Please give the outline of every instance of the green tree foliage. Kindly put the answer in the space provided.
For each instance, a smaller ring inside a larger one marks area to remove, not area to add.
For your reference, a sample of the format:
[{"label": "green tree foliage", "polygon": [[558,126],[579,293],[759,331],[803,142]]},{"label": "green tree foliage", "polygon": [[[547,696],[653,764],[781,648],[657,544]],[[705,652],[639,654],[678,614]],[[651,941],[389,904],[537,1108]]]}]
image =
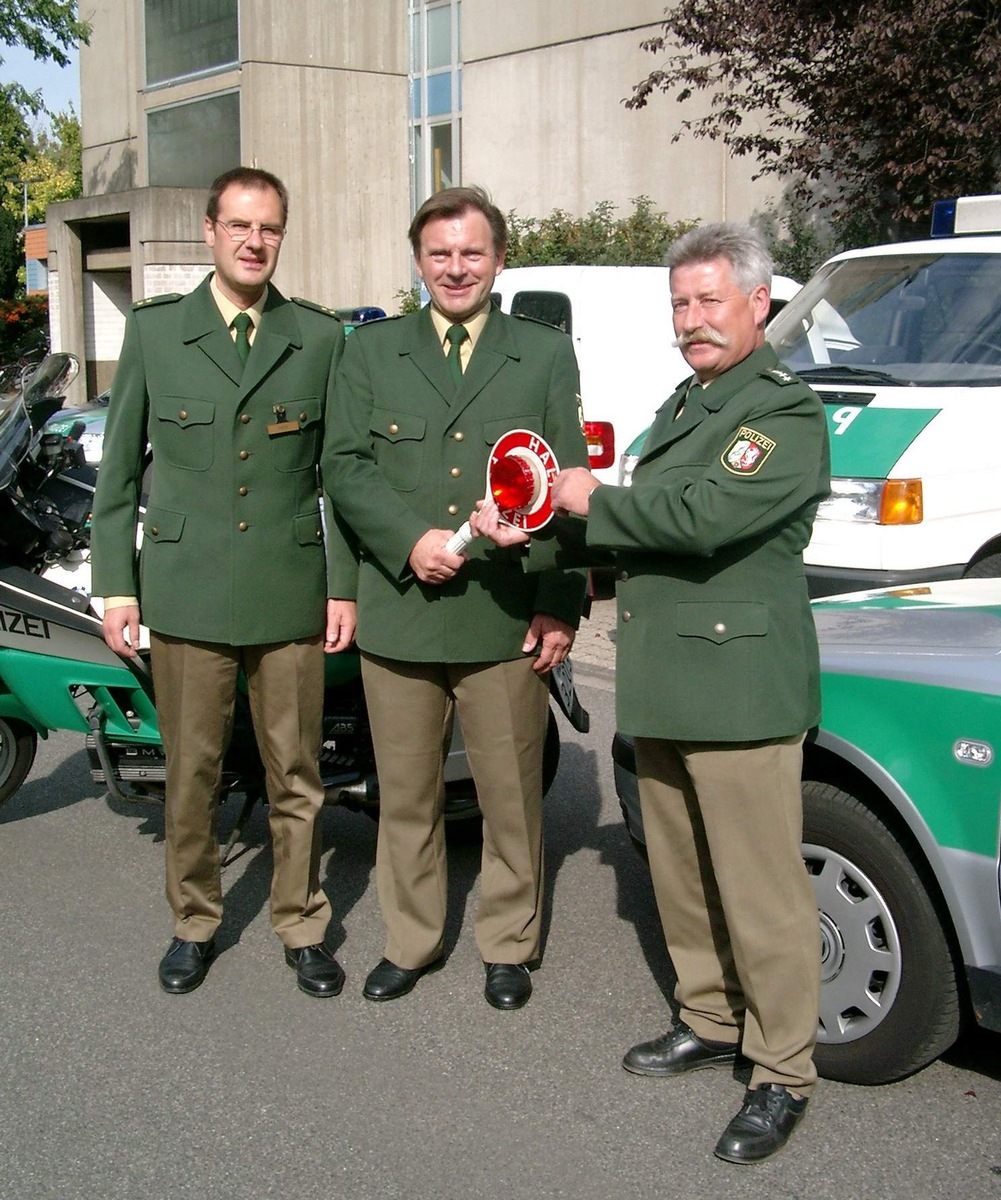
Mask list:
[{"label": "green tree foliage", "polygon": [[698,92],[705,115],[684,118],[674,140],[686,134],[722,141],[737,155],[752,154],[760,163],[760,173],[790,177],[802,198],[831,212],[836,220],[852,220],[873,240],[919,222],[923,227],[935,198],[995,191],[1001,182],[1001,5],[989,0],[791,0],[678,0],[662,25],[662,33],[642,44],[665,61],[636,86],[626,106],[641,109],[655,92],[665,92],[682,106]]},{"label": "green tree foliage", "polygon": [[17,289],[19,269],[23,264],[20,223],[4,208],[0,206],[0,300],[13,299]]},{"label": "green tree foliage", "polygon": [[615,218],[615,206],[609,201],[601,201],[589,212],[578,218],[558,208],[544,218],[524,218],[513,212],[508,214],[509,241],[506,259],[506,266],[574,264],[597,265],[660,265],[667,249],[676,238],[694,226],[694,221],[670,221],[665,213],[656,211],[649,197],[642,196],[632,199],[633,211],[623,218]]},{"label": "green tree foliage", "polygon": [[48,204],[79,197],[82,192],[82,151],[79,121],[71,108],[69,112],[55,113],[52,118],[52,134],[40,133],[36,139],[34,150],[21,166],[21,179],[28,181],[28,222],[45,222]]}]

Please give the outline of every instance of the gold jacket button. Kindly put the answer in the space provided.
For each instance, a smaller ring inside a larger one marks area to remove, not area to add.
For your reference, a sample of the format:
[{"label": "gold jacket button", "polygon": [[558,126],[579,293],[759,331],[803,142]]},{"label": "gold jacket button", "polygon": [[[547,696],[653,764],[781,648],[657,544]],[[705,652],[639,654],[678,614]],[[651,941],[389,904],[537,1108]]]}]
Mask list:
[{"label": "gold jacket button", "polygon": [[322,531],[321,529],[317,529],[316,531],[315,529],[315,536],[318,540],[322,538]]},{"label": "gold jacket button", "polygon": [[464,433],[460,431],[457,431],[452,434],[454,440],[457,442],[462,442],[464,439]]},{"label": "gold jacket button", "polygon": [[239,457],[241,460],[245,460],[249,458],[249,451],[245,450],[241,450],[239,453]]},{"label": "gold jacket button", "polygon": [[240,522],[238,526],[239,530],[243,532],[247,531],[249,527],[246,522]]},{"label": "gold jacket button", "polygon": [[240,416],[241,423],[246,424],[250,422],[251,418],[248,414],[245,413]]},{"label": "gold jacket button", "polygon": [[629,575],[627,571],[624,570],[620,572],[618,577],[620,581],[625,582],[629,580]]},{"label": "gold jacket button", "polygon": [[308,418],[308,414],[305,412],[301,412],[299,415],[300,422],[305,422]]},{"label": "gold jacket button", "polygon": [[718,634],[723,634],[727,631],[725,624],[721,622],[717,622],[714,626],[714,632]]},{"label": "gold jacket button", "polygon": [[621,613],[623,622],[627,622],[631,620],[632,616],[631,611],[626,610]]},{"label": "gold jacket button", "polygon": [[238,494],[242,497],[245,497],[248,493],[249,489],[245,486],[241,486],[238,490]]},{"label": "gold jacket button", "polygon": [[459,478],[462,473],[461,469],[457,467],[453,467],[450,471],[450,475],[454,478]]},{"label": "gold jacket button", "polygon": [[453,516],[457,515],[459,510],[456,504],[449,505],[447,510],[449,515]]},{"label": "gold jacket button", "polygon": [[187,419],[188,414],[187,411],[182,409],[178,414],[178,418],[183,421]]},{"label": "gold jacket button", "polygon": [[153,536],[158,535],[158,527],[154,525],[153,527],[152,525],[150,531]]},{"label": "gold jacket button", "polygon": [[394,435],[399,432],[399,426],[395,423],[391,423],[388,428],[388,432]]}]

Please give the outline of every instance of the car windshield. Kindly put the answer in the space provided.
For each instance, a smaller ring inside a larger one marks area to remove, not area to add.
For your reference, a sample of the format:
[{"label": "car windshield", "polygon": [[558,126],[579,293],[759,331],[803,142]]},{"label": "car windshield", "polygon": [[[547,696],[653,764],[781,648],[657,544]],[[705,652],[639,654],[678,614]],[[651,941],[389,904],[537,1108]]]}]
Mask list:
[{"label": "car windshield", "polygon": [[784,309],[768,328],[768,338],[780,357],[809,382],[909,386],[1001,386],[1001,255],[980,253],[900,253],[850,259],[826,266]]}]

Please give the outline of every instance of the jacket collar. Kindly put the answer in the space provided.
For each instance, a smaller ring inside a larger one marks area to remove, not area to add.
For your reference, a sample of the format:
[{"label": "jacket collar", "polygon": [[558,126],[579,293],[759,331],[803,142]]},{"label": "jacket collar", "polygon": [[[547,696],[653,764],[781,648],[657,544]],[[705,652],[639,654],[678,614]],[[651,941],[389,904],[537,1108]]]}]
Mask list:
[{"label": "jacket collar", "polygon": [[[696,427],[708,414],[720,411],[730,399],[742,390],[751,380],[775,367],[780,361],[770,344],[766,343],[709,383],[708,387],[701,387],[694,375],[683,381],[665,404],[659,409],[642,454],[640,462],[660,452]],[[679,418],[673,416],[684,397],[684,411]]]},{"label": "jacket collar", "polygon": [[209,274],[184,301],[185,306],[182,328],[182,340],[187,344],[194,343],[240,389],[240,399],[244,398],[269,374],[290,346],[299,349],[302,345],[301,333],[292,304],[270,283],[261,321],[245,368],[241,363],[234,342],[211,292]]},{"label": "jacket collar", "polygon": [[413,318],[399,351],[400,357],[409,357],[446,404],[453,410],[453,420],[465,409],[508,360],[518,360],[522,357],[511,319],[492,307],[458,389],[453,382],[427,305]]}]

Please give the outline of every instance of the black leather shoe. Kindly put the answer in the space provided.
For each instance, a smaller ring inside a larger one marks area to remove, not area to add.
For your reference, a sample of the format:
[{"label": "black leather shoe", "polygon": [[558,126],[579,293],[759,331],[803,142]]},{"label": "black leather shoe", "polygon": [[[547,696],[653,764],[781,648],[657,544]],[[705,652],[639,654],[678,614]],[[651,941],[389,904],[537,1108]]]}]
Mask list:
[{"label": "black leather shoe", "polygon": [[285,962],[296,970],[298,988],[308,995],[321,998],[336,996],[341,992],[345,978],[343,970],[330,952],[323,944],[293,949],[285,947]]},{"label": "black leather shoe", "polygon": [[532,982],[527,964],[486,963],[486,982],[484,994],[489,1004],[498,1009],[511,1010],[524,1006],[532,995]]},{"label": "black leather shoe", "polygon": [[374,1001],[387,1001],[399,998],[409,993],[414,987],[419,978],[434,964],[416,969],[410,969],[399,967],[384,957],[369,974],[364,985],[363,994],[365,998]]},{"label": "black leather shoe", "polygon": [[776,1084],[761,1084],[756,1088],[747,1090],[743,1107],[730,1122],[716,1145],[714,1153],[719,1158],[732,1163],[747,1164],[762,1161],[781,1149],[804,1114],[808,1102],[806,1098],[797,1099],[784,1086]]},{"label": "black leather shoe", "polygon": [[193,991],[203,982],[215,953],[214,939],[203,942],[188,941],[175,937],[171,942],[166,953],[160,962],[158,971],[161,988],[171,994],[183,994]]},{"label": "black leather shoe", "polygon": [[633,1046],[624,1057],[622,1064],[625,1069],[633,1073],[652,1076],[674,1076],[709,1067],[734,1064],[737,1056],[737,1047],[728,1043],[703,1041],[686,1025],[680,1022],[676,1027],[658,1038]]}]

